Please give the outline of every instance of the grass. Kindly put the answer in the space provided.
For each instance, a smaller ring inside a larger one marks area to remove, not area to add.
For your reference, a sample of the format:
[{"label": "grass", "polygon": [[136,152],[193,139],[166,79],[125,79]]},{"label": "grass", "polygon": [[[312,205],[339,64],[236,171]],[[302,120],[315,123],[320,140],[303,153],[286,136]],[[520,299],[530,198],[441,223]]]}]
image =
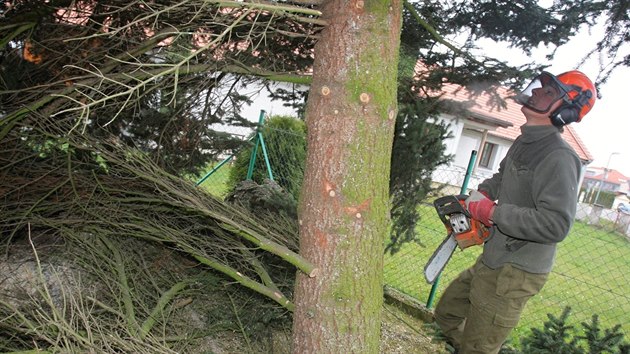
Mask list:
[{"label": "grass", "polygon": [[[540,327],[547,318],[547,312],[559,317],[564,307],[569,306],[573,309],[568,322],[579,327],[579,323],[585,321],[589,322],[593,314],[599,315],[602,328],[609,328],[617,324],[621,325],[626,337],[630,337],[630,321],[627,314],[630,313],[630,243],[628,238],[608,229],[576,222],[566,240],[559,244],[556,263],[548,281],[541,293],[531,299],[522,315],[519,325],[512,333],[513,338],[522,337],[532,327]],[[425,302],[428,298],[431,286],[424,281],[423,267],[433,251],[446,236],[444,227],[431,206],[421,206],[422,221],[416,229],[423,245],[415,244],[407,244],[396,255],[385,255],[385,283]],[[463,270],[474,263],[481,252],[481,246],[460,251],[456,251],[439,281],[436,299],[438,299],[448,283]]]},{"label": "grass", "polygon": [[[198,185],[209,193],[221,199],[225,197],[228,193],[227,180],[229,176],[231,167],[230,163],[226,163],[215,171],[202,182],[202,183]],[[205,169],[203,173],[196,177],[192,178],[196,183],[214,168],[214,167],[219,165],[222,161],[210,163]]]}]

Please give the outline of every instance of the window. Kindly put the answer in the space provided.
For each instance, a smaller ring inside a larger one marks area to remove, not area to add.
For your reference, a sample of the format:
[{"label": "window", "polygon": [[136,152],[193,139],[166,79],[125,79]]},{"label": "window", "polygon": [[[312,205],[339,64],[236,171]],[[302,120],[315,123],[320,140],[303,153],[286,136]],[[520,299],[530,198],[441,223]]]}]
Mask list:
[{"label": "window", "polygon": [[483,149],[479,162],[479,166],[482,167],[490,169],[492,168],[491,164],[492,164],[494,156],[496,153],[497,148],[497,144],[486,142]]}]

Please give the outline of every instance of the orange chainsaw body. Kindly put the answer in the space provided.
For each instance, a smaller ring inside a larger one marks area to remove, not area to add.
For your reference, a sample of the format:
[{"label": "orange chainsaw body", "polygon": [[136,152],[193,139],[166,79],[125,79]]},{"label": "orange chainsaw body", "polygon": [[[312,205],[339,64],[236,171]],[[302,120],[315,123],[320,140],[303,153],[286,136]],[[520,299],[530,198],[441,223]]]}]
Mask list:
[{"label": "orange chainsaw body", "polygon": [[467,196],[463,195],[452,195],[435,199],[434,204],[435,208],[441,220],[447,229],[448,233],[453,235],[460,249],[464,249],[476,245],[482,245],[490,235],[489,229],[482,223],[478,220],[472,218],[468,212],[465,205],[465,200]]}]

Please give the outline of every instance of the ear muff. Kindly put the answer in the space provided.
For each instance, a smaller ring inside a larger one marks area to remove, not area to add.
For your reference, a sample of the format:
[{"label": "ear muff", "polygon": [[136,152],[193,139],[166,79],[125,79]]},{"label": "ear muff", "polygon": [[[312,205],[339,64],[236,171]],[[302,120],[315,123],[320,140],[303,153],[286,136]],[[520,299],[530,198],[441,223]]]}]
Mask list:
[{"label": "ear muff", "polygon": [[579,93],[576,97],[571,100],[565,100],[565,102],[550,115],[551,122],[555,126],[560,127],[572,123],[581,121],[580,112],[585,105],[589,105],[589,100],[592,96],[592,94],[588,89]]},{"label": "ear muff", "polygon": [[574,104],[567,104],[569,105],[564,105],[555,110],[550,116],[551,121],[554,126],[561,127],[568,124],[578,121],[579,117],[580,107]]}]

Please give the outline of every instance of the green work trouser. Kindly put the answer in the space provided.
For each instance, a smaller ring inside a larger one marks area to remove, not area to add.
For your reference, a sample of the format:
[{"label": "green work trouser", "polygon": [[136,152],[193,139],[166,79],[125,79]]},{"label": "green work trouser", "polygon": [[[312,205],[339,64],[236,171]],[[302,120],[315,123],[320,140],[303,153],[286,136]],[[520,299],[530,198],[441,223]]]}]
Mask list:
[{"label": "green work trouser", "polygon": [[536,274],[523,271],[508,264],[496,269],[491,269],[483,264],[480,257],[474,265],[460,274],[456,279],[451,282],[440,299],[435,310],[435,319],[443,333],[460,354],[485,353],[483,354],[497,353],[511,330],[518,322],[522,311],[527,301],[541,290],[547,279],[548,274]]}]

